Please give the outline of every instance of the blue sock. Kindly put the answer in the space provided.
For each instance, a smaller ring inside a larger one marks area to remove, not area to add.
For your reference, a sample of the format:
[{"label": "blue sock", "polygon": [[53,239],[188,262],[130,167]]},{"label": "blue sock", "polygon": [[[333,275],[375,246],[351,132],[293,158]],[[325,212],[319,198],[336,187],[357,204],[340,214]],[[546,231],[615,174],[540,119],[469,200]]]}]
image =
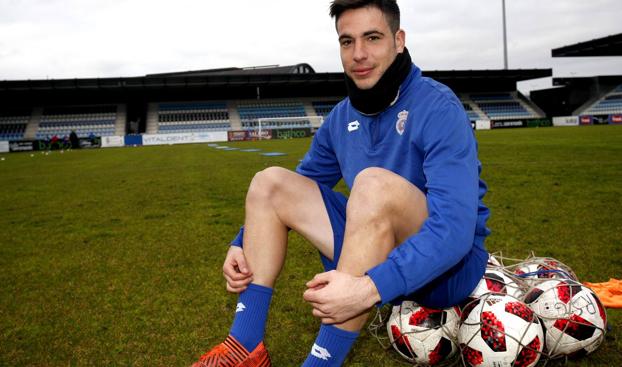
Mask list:
[{"label": "blue sock", "polygon": [[270,288],[254,284],[250,284],[246,290],[240,293],[236,309],[236,314],[230,332],[230,334],[251,353],[259,343],[263,340],[264,336],[269,307],[272,298],[273,290]]},{"label": "blue sock", "polygon": [[310,353],[301,367],[334,367],[341,366],[359,334],[358,332],[352,332],[339,329],[331,325],[322,324],[321,328]]}]

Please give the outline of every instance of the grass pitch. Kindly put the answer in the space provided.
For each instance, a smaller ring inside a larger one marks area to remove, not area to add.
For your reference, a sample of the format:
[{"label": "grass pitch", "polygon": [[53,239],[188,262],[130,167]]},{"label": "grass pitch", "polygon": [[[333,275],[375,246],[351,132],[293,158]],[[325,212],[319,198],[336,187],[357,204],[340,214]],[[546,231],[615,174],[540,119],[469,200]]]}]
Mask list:
[{"label": "grass pitch", "polygon": [[[237,299],[226,292],[220,270],[227,247],[243,220],[243,205],[246,188],[255,172],[272,164],[294,169],[310,144],[309,139],[226,144],[233,147],[285,152],[287,156],[265,157],[253,152],[223,151],[204,145],[188,145],[41,153],[2,154],[0,164],[0,361],[0,366],[188,366],[205,350],[226,337]],[[622,126],[597,126],[589,127],[494,130],[477,133],[484,177],[490,188],[484,202],[493,210],[489,225],[493,232],[486,245],[490,251],[502,251],[505,256],[523,258],[533,251],[539,256],[552,256],[572,267],[582,281],[600,282],[622,277]],[[316,252],[300,237],[292,233],[288,260],[275,290],[266,339],[275,366],[297,366],[305,359],[319,325],[302,299],[305,282],[322,269]],[[612,330],[599,350],[590,356],[567,363],[571,366],[622,366],[621,310],[607,309]],[[395,366],[397,355],[383,350],[365,330],[347,360],[347,366]]]}]

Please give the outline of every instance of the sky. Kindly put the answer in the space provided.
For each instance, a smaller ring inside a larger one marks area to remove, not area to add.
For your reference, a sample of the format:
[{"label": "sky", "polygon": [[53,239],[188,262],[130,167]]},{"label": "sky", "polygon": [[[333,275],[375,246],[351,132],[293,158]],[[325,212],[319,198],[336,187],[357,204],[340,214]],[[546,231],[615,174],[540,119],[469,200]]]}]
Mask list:
[{"label": "sky", "polygon": [[[172,1],[150,0],[0,0],[0,80],[91,78],[143,76],[147,74],[219,68],[308,63],[318,72],[342,72],[334,21],[328,17],[329,0],[180,0]],[[509,69],[552,68],[555,77],[562,77],[622,74],[622,58],[551,58],[551,49],[621,33],[622,0],[506,0]],[[502,0],[398,0],[402,14],[402,27],[406,33],[406,43],[415,63],[425,70],[503,69]],[[550,78],[521,83],[525,89],[536,89],[551,86]]]}]

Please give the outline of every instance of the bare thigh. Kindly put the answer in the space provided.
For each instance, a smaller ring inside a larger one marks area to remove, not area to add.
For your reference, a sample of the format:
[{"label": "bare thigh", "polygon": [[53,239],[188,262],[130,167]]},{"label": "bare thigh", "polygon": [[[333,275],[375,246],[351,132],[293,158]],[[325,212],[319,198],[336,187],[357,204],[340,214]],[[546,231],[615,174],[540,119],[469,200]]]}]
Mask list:
[{"label": "bare thigh", "polygon": [[270,201],[274,210],[283,224],[297,232],[309,241],[326,257],[333,259],[333,233],[329,217],[323,201],[322,195],[316,182],[295,172],[279,167],[271,167],[257,174],[254,180],[259,180],[259,184],[267,185],[269,193]]}]

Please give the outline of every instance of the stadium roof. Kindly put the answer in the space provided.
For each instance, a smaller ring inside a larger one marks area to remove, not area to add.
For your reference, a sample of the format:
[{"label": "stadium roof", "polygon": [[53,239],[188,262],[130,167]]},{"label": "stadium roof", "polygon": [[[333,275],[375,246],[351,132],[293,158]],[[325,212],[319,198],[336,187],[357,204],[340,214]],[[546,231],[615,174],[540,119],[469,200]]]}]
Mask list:
[{"label": "stadium roof", "polygon": [[154,74],[149,74],[145,77],[163,77],[186,76],[202,76],[225,75],[267,75],[290,74],[314,74],[315,72],[313,68],[307,63],[295,64],[297,65],[284,66],[274,65],[239,68],[234,67],[226,68],[192,71]]},{"label": "stadium roof", "polygon": [[[18,105],[89,104],[120,103],[131,101],[142,101],[147,102],[189,100],[227,100],[330,96],[340,98],[347,95],[343,73],[315,73],[307,63],[288,66],[278,66],[251,68],[234,68],[155,74],[139,77],[0,81],[0,100],[4,103]],[[552,69],[520,69],[518,70],[474,70],[424,71],[423,74],[433,78],[453,89],[456,93],[471,92],[516,91],[516,82],[520,81],[552,76]]]},{"label": "stadium roof", "polygon": [[622,56],[622,33],[620,34],[612,35],[602,38],[592,40],[558,48],[552,50],[552,57],[589,57],[612,56]]}]

